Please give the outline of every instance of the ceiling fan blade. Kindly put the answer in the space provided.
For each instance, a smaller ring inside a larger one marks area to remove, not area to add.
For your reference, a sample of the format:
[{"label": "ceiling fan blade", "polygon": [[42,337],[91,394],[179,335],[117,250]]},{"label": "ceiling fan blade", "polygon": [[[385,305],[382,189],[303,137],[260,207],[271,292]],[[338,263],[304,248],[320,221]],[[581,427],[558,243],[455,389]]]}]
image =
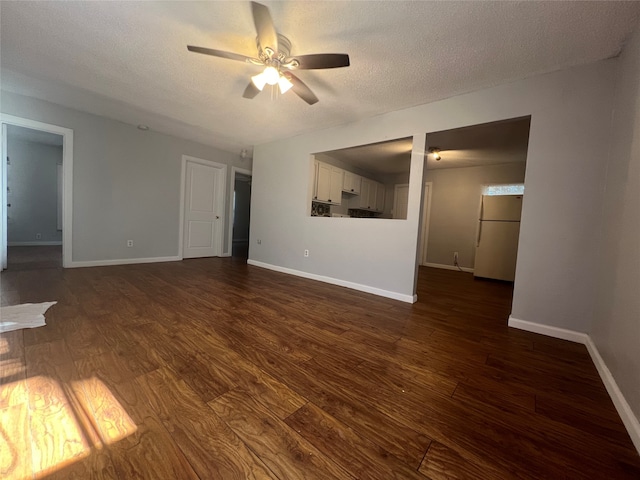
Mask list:
[{"label": "ceiling fan blade", "polygon": [[192,52],[197,53],[208,55],[249,63],[256,64],[254,63],[263,64],[259,60],[243,55],[230,52],[207,48],[188,45],[187,49]]},{"label": "ceiling fan blade", "polygon": [[267,48],[271,49],[274,53],[278,51],[278,44],[277,33],[271,16],[268,8],[264,5],[255,2],[251,2],[253,16],[258,38],[258,42],[264,52]]},{"label": "ceiling fan blade", "polygon": [[350,60],[348,54],[313,54],[309,55],[301,55],[286,59],[283,66],[288,66],[289,63],[293,64],[288,68],[295,69],[324,69],[346,67],[350,66]]},{"label": "ceiling fan blade", "polygon": [[256,87],[252,81],[250,81],[243,94],[243,97],[248,99],[252,99],[260,93],[260,90]]},{"label": "ceiling fan blade", "polygon": [[293,85],[292,90],[301,98],[310,105],[316,104],[319,100],[317,97],[304,82],[302,82],[299,78],[292,74],[287,72],[285,76]]}]

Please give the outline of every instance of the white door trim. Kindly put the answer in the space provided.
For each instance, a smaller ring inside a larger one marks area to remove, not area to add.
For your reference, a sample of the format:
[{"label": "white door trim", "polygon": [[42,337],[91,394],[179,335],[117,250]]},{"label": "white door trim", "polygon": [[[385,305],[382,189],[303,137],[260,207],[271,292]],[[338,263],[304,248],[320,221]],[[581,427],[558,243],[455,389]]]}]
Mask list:
[{"label": "white door trim", "polygon": [[[430,222],[430,217],[432,194],[433,182],[425,182],[423,188],[428,187],[428,194],[425,198],[423,194],[423,213],[421,233],[420,250],[421,265],[426,265],[427,261],[427,253]],[[424,203],[428,204],[425,210],[424,208]]]},{"label": "white door trim", "polygon": [[[224,211],[224,205],[227,179],[227,165],[182,154],[181,171],[180,201],[179,222],[179,230],[178,257],[181,261],[184,257],[184,228],[186,184],[186,174],[187,162],[190,162],[221,169],[222,173],[219,187],[215,201],[220,203],[223,207],[221,210]],[[225,219],[222,217],[222,228],[220,229],[219,248],[218,256],[223,256],[224,244],[224,233]]]},{"label": "white door trim", "polygon": [[[63,253],[63,267],[68,268],[72,266],[73,209],[73,130],[68,128],[6,114],[0,114],[0,123],[33,129],[61,135],[63,139],[63,190],[62,194],[63,212],[63,227],[62,231]],[[3,188],[1,209],[2,233],[2,243],[6,246],[7,217],[6,204],[7,206],[6,188]],[[2,160],[2,184],[6,186],[6,156]],[[6,138],[2,137],[2,144],[6,145]]]},{"label": "white door trim", "polygon": [[0,271],[6,269],[8,264],[7,259],[8,235],[7,236],[8,224],[8,215],[7,208],[8,200],[7,181],[8,177],[7,172],[7,164],[6,159],[8,155],[7,152],[7,124],[1,123],[1,132],[2,137],[1,142],[1,154],[2,156],[0,162],[0,189],[1,187],[0,199]]},{"label": "white door trim", "polygon": [[234,220],[233,207],[233,196],[235,188],[235,177],[236,173],[247,175],[252,177],[252,171],[233,166],[232,165],[231,171],[230,186],[229,190],[228,203],[229,206],[228,211],[229,224],[228,235],[228,250],[224,254],[224,256],[232,256],[233,231],[233,224]]}]

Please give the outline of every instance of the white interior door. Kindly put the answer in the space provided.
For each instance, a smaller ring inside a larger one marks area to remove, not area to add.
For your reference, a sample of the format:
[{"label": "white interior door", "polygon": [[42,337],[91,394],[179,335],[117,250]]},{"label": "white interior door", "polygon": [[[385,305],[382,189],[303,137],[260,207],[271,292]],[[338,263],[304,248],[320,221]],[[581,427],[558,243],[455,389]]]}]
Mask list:
[{"label": "white interior door", "polygon": [[394,195],[393,218],[396,219],[407,219],[408,203],[408,198],[409,184],[395,184]]},{"label": "white interior door", "polygon": [[183,258],[192,258],[218,256],[222,255],[223,219],[224,184],[226,173],[226,168],[212,164],[201,163],[196,161],[187,160],[185,172],[185,191],[183,237]]},{"label": "white interior door", "polygon": [[3,123],[2,126],[1,151],[2,157],[0,163],[0,189],[1,193],[0,198],[1,203],[0,212],[0,270],[3,270],[7,268],[7,225],[8,221],[7,216],[7,158],[7,125]]}]

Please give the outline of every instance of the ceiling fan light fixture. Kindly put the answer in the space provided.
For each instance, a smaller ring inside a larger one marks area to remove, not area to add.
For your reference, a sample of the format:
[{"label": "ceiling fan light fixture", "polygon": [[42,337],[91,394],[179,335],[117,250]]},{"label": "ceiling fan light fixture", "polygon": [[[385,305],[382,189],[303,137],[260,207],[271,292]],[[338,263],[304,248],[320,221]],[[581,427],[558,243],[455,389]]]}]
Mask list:
[{"label": "ceiling fan light fixture", "polygon": [[281,76],[277,69],[271,66],[267,66],[263,72],[251,77],[253,84],[261,91],[263,90],[266,84],[273,85],[279,84],[279,81]]},{"label": "ceiling fan light fixture", "polygon": [[261,73],[251,77],[252,82],[258,90],[262,91],[267,83],[264,74],[264,72]]},{"label": "ceiling fan light fixture", "polygon": [[293,87],[293,85],[291,81],[284,76],[283,75],[279,78],[278,82],[279,90],[280,88],[280,93],[283,94]]},{"label": "ceiling fan light fixture", "polygon": [[270,85],[275,85],[279,82],[280,76],[280,74],[276,68],[272,66],[267,66],[263,72],[262,74],[265,79],[266,83]]},{"label": "ceiling fan light fixture", "polygon": [[[265,67],[262,72],[252,77],[242,96],[247,99],[252,99],[262,92],[267,84],[273,86],[278,85],[279,91],[283,94],[290,90],[309,105],[313,105],[320,100],[305,83],[289,70],[313,70],[338,68],[350,66],[350,60],[347,54],[324,53],[320,54],[299,55],[294,58],[290,57],[291,43],[288,38],[277,32],[268,7],[252,0],[251,10],[257,34],[256,41],[258,58],[216,49],[187,45],[187,50],[194,53],[202,54]],[[284,77],[282,71],[287,71]]]}]

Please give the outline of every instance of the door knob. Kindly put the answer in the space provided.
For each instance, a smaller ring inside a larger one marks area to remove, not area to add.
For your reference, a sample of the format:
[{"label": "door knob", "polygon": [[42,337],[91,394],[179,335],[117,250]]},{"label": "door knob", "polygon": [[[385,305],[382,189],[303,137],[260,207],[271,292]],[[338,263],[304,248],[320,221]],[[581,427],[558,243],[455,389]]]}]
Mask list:
[{"label": "door knob", "polygon": [[217,216],[216,215],[216,219],[219,219],[221,217]]}]

